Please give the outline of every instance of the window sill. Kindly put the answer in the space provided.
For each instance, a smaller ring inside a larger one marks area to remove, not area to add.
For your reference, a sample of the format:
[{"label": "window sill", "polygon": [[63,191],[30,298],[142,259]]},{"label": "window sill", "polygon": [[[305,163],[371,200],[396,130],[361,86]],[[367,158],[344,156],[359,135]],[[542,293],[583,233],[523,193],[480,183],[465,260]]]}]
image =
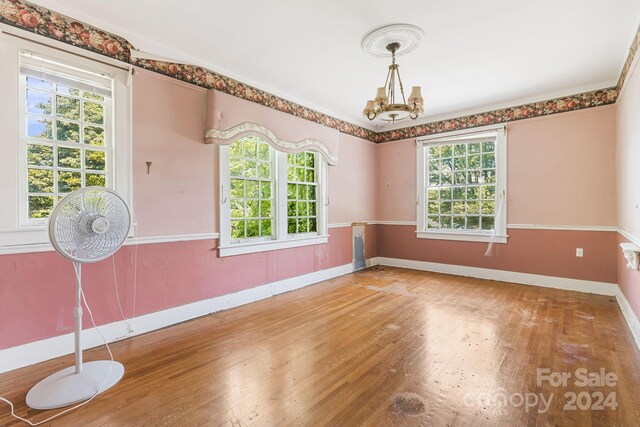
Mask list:
[{"label": "window sill", "polygon": [[222,247],[219,247],[219,256],[222,257],[261,252],[299,247],[311,245],[324,244],[328,242],[328,235],[313,235],[315,236],[301,238],[273,241],[274,240],[269,241],[245,243],[234,244]]},{"label": "window sill", "polygon": [[481,233],[461,232],[424,231],[415,231],[418,238],[428,239],[447,240],[459,241],[495,243],[506,244],[508,236],[506,235],[497,235]]}]

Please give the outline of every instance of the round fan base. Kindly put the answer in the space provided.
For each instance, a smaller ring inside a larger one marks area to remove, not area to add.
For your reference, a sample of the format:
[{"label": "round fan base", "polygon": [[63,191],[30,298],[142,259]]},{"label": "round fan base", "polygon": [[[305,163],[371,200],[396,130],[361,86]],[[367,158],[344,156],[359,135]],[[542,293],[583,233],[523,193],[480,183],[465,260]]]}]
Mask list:
[{"label": "round fan base", "polygon": [[[108,360],[84,363],[81,374],[76,374],[73,366],[57,372],[43,379],[30,389],[26,397],[26,402],[29,407],[40,410],[45,410],[63,407],[81,402],[92,397],[103,383],[106,382],[100,391],[101,393],[118,383],[124,374],[124,368],[122,364]],[[108,374],[111,367],[111,374]],[[110,377],[105,381],[108,375]]]}]

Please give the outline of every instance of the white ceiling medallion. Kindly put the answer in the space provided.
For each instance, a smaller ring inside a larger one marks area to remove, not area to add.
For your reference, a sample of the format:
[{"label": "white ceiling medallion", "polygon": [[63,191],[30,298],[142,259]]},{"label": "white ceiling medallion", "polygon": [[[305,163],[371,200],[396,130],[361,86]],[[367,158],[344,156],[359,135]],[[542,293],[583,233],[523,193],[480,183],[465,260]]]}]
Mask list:
[{"label": "white ceiling medallion", "polygon": [[424,31],[420,28],[414,25],[408,24],[393,24],[377,28],[371,31],[364,36],[361,42],[362,49],[367,53],[377,57],[389,57],[391,54],[387,47],[390,43],[397,43],[400,45],[399,49],[395,52],[395,56],[401,56],[417,49],[421,44],[424,39]]}]

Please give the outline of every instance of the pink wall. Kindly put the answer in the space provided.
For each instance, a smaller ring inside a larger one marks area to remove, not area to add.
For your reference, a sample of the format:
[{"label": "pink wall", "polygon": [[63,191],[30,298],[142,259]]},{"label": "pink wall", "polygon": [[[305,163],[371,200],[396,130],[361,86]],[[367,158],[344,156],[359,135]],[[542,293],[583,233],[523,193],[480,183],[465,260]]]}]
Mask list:
[{"label": "pink wall", "polygon": [[[592,109],[515,122],[508,125],[507,147],[508,163],[508,223],[513,224],[564,225],[616,226],[615,189],[615,107],[607,106]],[[416,221],[416,147],[414,138],[380,145],[378,150],[377,169],[379,173],[376,185],[378,196],[377,221]]]},{"label": "pink wall", "polygon": [[[639,58],[637,54],[636,60],[630,70],[622,92],[617,102],[616,117],[616,136],[617,140],[616,153],[617,180],[618,202],[617,200],[618,228],[633,236],[633,240],[636,245],[640,245],[640,188],[638,175],[640,158],[640,73],[637,66]],[[640,318],[640,272],[627,269],[625,260],[619,249],[618,254],[618,282],[620,287],[636,315]],[[620,235],[619,242],[628,242],[628,239]]]},{"label": "pink wall", "polygon": [[577,225],[594,226],[616,226],[615,135],[615,106],[607,106],[518,122],[508,125],[508,223],[515,224]]},{"label": "pink wall", "polygon": [[[134,148],[133,152],[134,208],[137,236],[169,235],[214,232],[217,228],[214,204],[214,187],[213,146],[203,144],[206,90],[170,79],[148,71],[139,69],[134,77],[133,88],[133,128]],[[153,162],[148,175],[146,161]]]},{"label": "pink wall", "polygon": [[[143,245],[138,246],[136,315],[141,315],[206,299],[321,270],[352,263],[351,228],[331,228],[329,244],[222,258],[217,257],[215,240]],[[55,252],[0,256],[0,340],[0,349],[71,332],[73,328],[74,277],[71,263]],[[115,297],[112,263],[111,259],[84,267],[84,288],[98,324],[122,320]],[[125,246],[116,254],[116,268],[123,310],[128,318],[132,313],[135,246]],[[89,319],[85,315],[84,326],[90,327]]]},{"label": "pink wall", "polygon": [[[415,226],[378,225],[378,256],[403,259],[510,271],[533,274],[612,283],[616,283],[616,232],[521,229],[508,229],[509,239],[508,244],[495,244],[491,256],[483,256],[488,247],[487,243],[426,239],[415,238]],[[575,247],[584,247],[584,258],[579,258],[575,256]]]},{"label": "pink wall", "polygon": [[378,169],[374,168],[378,146],[374,143],[344,134],[340,134],[340,157],[338,166],[329,168],[329,213],[330,223],[345,223],[371,221],[375,219],[376,201],[375,186],[376,176]]}]

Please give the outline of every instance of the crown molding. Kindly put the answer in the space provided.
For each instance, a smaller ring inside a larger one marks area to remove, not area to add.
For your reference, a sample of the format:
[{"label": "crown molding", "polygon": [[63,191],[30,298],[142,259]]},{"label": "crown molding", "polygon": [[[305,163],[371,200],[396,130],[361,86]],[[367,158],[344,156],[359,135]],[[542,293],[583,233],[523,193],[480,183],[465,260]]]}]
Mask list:
[{"label": "crown molding", "polygon": [[37,5],[21,0],[0,0],[0,22],[38,35],[74,46],[192,84],[208,89],[212,89],[329,127],[350,135],[377,143],[387,142],[445,132],[503,123],[596,107],[615,103],[622,89],[640,45],[640,28],[635,34],[616,86],[593,90],[571,95],[478,113],[401,128],[377,132],[359,125],[307,107],[235,79],[196,65],[132,58],[130,53],[135,47],[124,38]]}]

